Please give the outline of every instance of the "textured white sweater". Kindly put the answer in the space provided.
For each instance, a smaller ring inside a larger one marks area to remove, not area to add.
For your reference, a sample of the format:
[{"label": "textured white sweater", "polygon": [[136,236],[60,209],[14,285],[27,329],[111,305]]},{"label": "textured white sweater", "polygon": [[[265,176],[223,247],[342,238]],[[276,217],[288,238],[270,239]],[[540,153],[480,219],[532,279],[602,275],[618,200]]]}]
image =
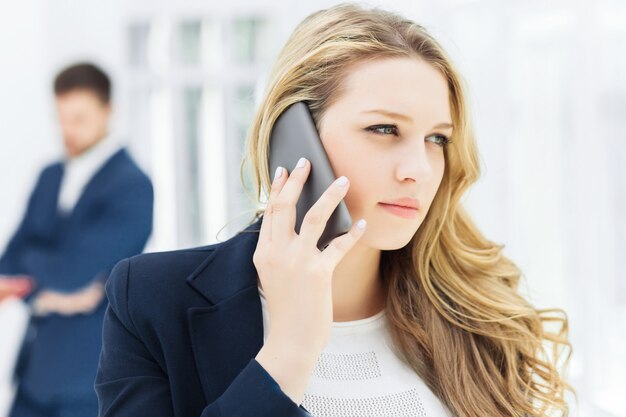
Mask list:
[{"label": "textured white sweater", "polygon": [[[384,310],[375,315],[361,320],[333,323],[331,331],[331,339],[319,357],[303,399],[302,405],[315,417],[452,417],[451,413],[430,390],[419,376],[393,353],[391,337],[387,329],[386,315]],[[261,299],[265,341],[268,335],[269,319],[265,295],[259,286]]]}]

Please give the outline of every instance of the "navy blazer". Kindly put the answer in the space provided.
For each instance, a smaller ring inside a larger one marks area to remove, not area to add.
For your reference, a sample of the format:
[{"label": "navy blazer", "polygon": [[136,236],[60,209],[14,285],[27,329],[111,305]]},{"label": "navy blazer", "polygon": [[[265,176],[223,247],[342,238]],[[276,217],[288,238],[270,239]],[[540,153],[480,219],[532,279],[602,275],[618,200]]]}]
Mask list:
[{"label": "navy blazer", "polygon": [[[29,301],[42,290],[73,291],[95,280],[105,281],[112,267],[121,259],[141,253],[152,229],[153,191],[151,181],[137,166],[125,149],[120,149],[105,162],[87,183],[72,212],[63,215],[57,209],[64,164],[60,162],[47,166],[41,173],[29,200],[25,215],[0,260],[0,274],[29,274],[35,279],[37,289],[25,299]],[[90,314],[83,314],[67,317],[56,314],[32,319],[29,335],[37,337],[23,346],[17,371],[20,387],[41,401],[74,400],[90,395],[96,403],[93,386],[101,344],[102,323],[107,303],[103,301],[97,310]]]},{"label": "navy blazer", "polygon": [[290,399],[272,377],[254,358],[263,345],[263,328],[261,304],[257,284],[257,271],[252,261],[262,217],[226,241],[202,247],[175,251],[145,254],[126,259],[116,265],[106,286],[109,303],[103,326],[103,344],[95,385],[99,401],[99,417],[164,416],[191,417],[311,417],[306,409]]}]

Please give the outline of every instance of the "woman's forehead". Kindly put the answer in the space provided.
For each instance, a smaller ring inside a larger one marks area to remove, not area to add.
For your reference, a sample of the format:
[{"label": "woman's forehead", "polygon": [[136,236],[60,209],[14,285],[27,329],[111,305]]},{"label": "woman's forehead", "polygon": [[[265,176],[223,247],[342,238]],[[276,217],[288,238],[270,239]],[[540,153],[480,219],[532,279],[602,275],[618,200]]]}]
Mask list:
[{"label": "woman's forehead", "polygon": [[367,116],[385,115],[400,119],[405,116],[415,121],[422,119],[431,120],[436,119],[437,123],[450,121],[449,91],[447,81],[439,71],[423,59],[404,58],[387,58],[371,61],[362,62],[350,67],[343,80],[342,93],[336,103],[344,109],[350,109],[351,113]]}]

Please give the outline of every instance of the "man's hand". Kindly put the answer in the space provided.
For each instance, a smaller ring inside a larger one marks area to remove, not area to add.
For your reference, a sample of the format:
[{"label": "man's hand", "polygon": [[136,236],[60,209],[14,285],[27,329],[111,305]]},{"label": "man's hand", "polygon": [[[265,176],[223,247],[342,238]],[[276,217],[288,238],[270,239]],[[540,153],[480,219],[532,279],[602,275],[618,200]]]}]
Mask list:
[{"label": "man's hand", "polygon": [[40,316],[44,316],[53,313],[69,316],[77,314],[89,314],[97,308],[104,296],[104,286],[100,283],[93,283],[84,288],[72,293],[62,293],[50,290],[42,290],[33,303],[33,315]]},{"label": "man's hand", "polygon": [[34,285],[33,280],[30,276],[22,275],[6,276],[8,275],[0,275],[0,302],[10,297],[15,297],[22,298],[29,294],[33,289]]}]

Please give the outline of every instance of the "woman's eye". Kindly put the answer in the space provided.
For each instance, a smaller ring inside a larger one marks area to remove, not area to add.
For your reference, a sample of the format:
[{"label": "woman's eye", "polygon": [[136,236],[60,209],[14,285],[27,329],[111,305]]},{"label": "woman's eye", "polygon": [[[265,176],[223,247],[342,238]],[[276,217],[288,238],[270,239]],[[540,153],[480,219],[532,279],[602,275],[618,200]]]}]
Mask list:
[{"label": "woman's eye", "polygon": [[373,132],[373,133],[385,135],[391,134],[398,135],[398,130],[396,125],[373,125],[375,126],[370,126],[365,129],[365,130]]},{"label": "woman's eye", "polygon": [[[369,131],[379,135],[387,135],[392,134],[399,137],[398,129],[396,125],[375,125],[365,128],[366,131]],[[436,138],[433,142],[439,146],[444,147],[451,143],[451,140],[446,136],[441,134],[437,134],[429,137]]]},{"label": "woman's eye", "polygon": [[444,147],[450,143],[451,142],[449,138],[446,136],[445,135],[437,134],[430,137],[438,138],[438,142],[434,142],[437,144],[442,147]]}]

